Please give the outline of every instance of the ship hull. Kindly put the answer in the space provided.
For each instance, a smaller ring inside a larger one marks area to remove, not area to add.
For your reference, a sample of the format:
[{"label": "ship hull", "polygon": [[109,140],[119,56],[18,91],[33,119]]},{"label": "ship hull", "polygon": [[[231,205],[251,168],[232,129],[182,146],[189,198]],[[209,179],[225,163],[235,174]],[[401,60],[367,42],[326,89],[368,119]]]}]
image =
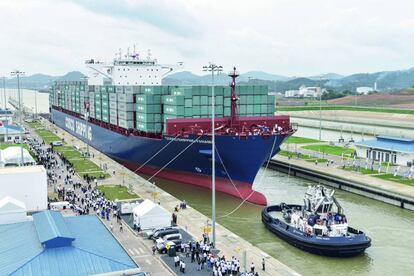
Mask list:
[{"label": "ship hull", "polygon": [[[155,177],[186,183],[203,187],[211,188],[211,139],[207,136],[190,135],[186,137],[178,137],[166,135],[159,139],[130,135],[126,136],[70,115],[52,108],[51,113],[51,120],[57,125],[98,150],[137,173],[148,175],[150,180]],[[250,136],[245,139],[241,139],[237,136],[227,135],[216,135],[216,190],[240,198],[256,204],[266,205],[266,199],[264,195],[252,189],[252,185],[258,171],[263,164],[280,150],[280,145],[288,135],[274,135],[266,137],[258,136]]]}]

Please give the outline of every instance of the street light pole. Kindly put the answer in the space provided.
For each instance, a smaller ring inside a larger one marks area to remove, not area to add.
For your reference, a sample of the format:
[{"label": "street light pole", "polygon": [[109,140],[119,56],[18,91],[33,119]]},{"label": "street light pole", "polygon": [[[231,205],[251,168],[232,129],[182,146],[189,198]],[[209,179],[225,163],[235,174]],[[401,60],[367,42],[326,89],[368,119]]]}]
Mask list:
[{"label": "street light pole", "polygon": [[34,93],[35,97],[35,119],[37,119],[37,90],[35,90],[35,95]]},{"label": "street light pole", "polygon": [[4,141],[5,142],[7,143],[9,141],[8,137],[8,123],[9,117],[8,119],[6,108],[7,108],[7,104],[6,87],[6,78],[7,77],[3,76],[3,87],[4,99],[4,103],[5,121],[5,136],[6,134]]},{"label": "street light pole", "polygon": [[[90,157],[89,146],[89,129],[88,131],[89,125],[88,127],[89,118],[90,102],[90,100],[86,106],[85,102],[84,100],[85,113],[86,129],[86,143],[87,155],[88,159]],[[87,82],[88,78],[89,77],[85,76],[81,78],[85,81],[85,87],[84,91],[86,96],[87,90]],[[85,100],[85,96],[84,97]]]},{"label": "street light pole", "polygon": [[322,82],[320,78],[320,83],[319,104],[320,108],[319,113],[319,138],[320,142],[322,140],[321,136],[322,122],[321,124],[322,114],[322,106],[321,102],[322,90],[322,86],[321,84]]},{"label": "street light pole", "polygon": [[215,188],[216,190],[215,183],[215,105],[214,82],[214,72],[220,73],[223,69],[223,67],[210,62],[208,66],[203,66],[203,71],[211,72],[212,80],[212,122],[211,126],[212,144],[212,239],[213,247],[216,248],[216,215],[216,195]]},{"label": "street light pole", "polygon": [[[22,107],[22,103],[20,89],[20,76],[24,75],[25,73],[19,70],[14,70],[16,71],[12,71],[11,74],[12,76],[16,76],[17,80],[18,97],[19,99],[18,103],[19,115],[19,119],[21,131],[20,139],[20,143],[23,143],[23,131],[22,114],[23,110]],[[23,146],[21,146],[21,166],[25,165],[24,164],[23,150]]]}]

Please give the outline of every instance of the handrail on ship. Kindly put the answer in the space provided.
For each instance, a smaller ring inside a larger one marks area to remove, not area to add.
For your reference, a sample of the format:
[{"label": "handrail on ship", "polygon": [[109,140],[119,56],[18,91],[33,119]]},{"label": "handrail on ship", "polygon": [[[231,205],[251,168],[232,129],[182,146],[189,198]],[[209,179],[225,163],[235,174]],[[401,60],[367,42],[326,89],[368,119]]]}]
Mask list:
[{"label": "handrail on ship", "polygon": [[[258,131],[252,131],[248,127],[244,127],[241,132],[237,132],[223,125],[216,128],[216,135],[228,135],[232,134],[241,137],[243,137],[259,135],[263,137],[266,137],[270,135],[290,135],[296,132],[298,128],[298,123],[290,123],[288,129],[274,130],[266,132],[261,131],[259,126],[257,126]],[[164,135],[161,133],[150,133],[131,128],[127,129],[93,118],[89,117],[87,122],[113,131],[125,136],[133,135],[134,136],[145,137],[151,139],[156,139],[158,140],[163,139]],[[206,132],[200,128],[192,125],[191,130],[184,131],[180,131],[177,135],[187,136],[191,134],[199,136],[206,135],[207,137],[211,136],[211,132]],[[77,113],[70,110],[65,109],[59,106],[52,105],[52,109],[53,108],[69,115],[80,119],[84,119],[82,114]]]}]

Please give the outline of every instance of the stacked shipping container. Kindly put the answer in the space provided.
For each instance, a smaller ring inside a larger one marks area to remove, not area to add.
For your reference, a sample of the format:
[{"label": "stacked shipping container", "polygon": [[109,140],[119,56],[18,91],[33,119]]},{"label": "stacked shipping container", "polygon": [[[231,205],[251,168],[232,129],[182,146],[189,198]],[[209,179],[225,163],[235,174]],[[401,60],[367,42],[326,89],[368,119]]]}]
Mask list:
[{"label": "stacked shipping container", "polygon": [[[211,87],[205,86],[87,86],[85,82],[63,82],[55,84],[50,94],[50,103],[83,115],[87,111],[84,107],[89,106],[89,117],[127,129],[131,128],[150,133],[161,133],[166,120],[174,118],[206,118],[211,117],[212,108]],[[275,97],[268,95],[268,86],[237,86],[236,91],[239,99],[237,105],[237,114],[241,116],[266,116],[273,115],[275,111]],[[231,115],[231,89],[227,86],[215,86],[215,117],[226,117]]]}]

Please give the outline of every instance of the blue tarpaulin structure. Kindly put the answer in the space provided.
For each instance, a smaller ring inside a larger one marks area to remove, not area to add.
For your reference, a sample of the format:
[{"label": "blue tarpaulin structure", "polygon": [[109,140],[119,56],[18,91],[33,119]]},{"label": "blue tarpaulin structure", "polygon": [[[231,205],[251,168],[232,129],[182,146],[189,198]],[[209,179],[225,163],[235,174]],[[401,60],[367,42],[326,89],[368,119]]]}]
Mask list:
[{"label": "blue tarpaulin structure", "polygon": [[86,275],[104,273],[134,268],[138,267],[98,218],[93,215],[63,217],[57,212],[45,211],[33,215],[33,221],[24,222],[12,224],[0,225],[0,275]]}]

